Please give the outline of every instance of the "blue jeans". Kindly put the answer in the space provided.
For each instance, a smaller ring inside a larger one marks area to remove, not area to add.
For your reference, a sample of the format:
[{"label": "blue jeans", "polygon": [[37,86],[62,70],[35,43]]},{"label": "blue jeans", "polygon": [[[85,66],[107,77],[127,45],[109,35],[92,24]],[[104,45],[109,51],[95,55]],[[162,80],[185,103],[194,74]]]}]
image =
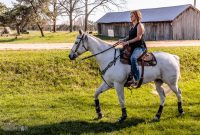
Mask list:
[{"label": "blue jeans", "polygon": [[135,48],[131,56],[130,62],[131,60],[131,70],[134,77],[136,81],[139,81],[140,77],[139,67],[138,66],[137,59],[144,53],[145,49],[146,48],[139,47]]}]

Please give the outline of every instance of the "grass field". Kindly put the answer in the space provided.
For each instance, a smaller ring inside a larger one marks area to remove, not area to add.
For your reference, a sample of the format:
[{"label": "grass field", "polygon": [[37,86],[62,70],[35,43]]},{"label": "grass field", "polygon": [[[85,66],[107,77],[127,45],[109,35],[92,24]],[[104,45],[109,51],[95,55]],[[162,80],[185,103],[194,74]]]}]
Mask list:
[{"label": "grass field", "polygon": [[97,121],[93,120],[96,116],[94,106],[93,95],[95,90],[102,81],[96,64],[94,59],[83,61],[79,60],[73,61],[69,61],[68,57],[69,51],[0,51],[0,121],[0,134],[4,135],[8,134],[29,135],[37,134],[46,135],[88,134],[133,134],[137,135],[142,134],[162,134],[166,135],[187,134],[194,134],[198,135],[200,132],[200,88],[200,47],[180,47],[175,48],[151,48],[152,51],[164,51],[176,54],[181,57],[181,69],[182,77],[179,83],[183,93],[183,107],[186,113],[184,117],[177,117],[178,113],[177,108],[177,100],[174,94],[167,95],[166,102],[160,122],[154,123],[149,123],[156,113],[159,106],[159,97],[150,93],[154,89],[151,84],[143,85],[141,89],[131,91],[126,88],[125,95],[128,118],[124,123],[120,124],[115,123],[117,119],[121,116],[121,111],[116,94],[115,90],[111,90],[104,93],[100,96],[100,100],[102,107],[102,111],[105,116],[102,120]]},{"label": "grass field", "polygon": [[38,31],[30,31],[30,33],[28,34],[21,34],[21,36],[18,36],[17,40],[15,37],[16,36],[1,37],[0,35],[0,43],[69,43],[74,42],[74,40],[76,37],[78,33],[79,32],[71,32],[73,33],[65,32],[58,32],[54,33],[46,31],[43,33],[45,33],[45,37],[41,37],[40,32]]},{"label": "grass field", "polygon": [[[74,42],[75,39],[78,34],[78,32],[71,32],[73,33],[59,31],[59,32],[54,33],[46,31],[43,33],[45,33],[45,37],[41,37],[40,32],[38,31],[30,31],[30,33],[28,34],[21,34],[16,40],[15,36],[11,36],[5,37],[7,36],[0,36],[0,43],[14,43],[12,44],[21,43],[70,43]],[[95,32],[92,34],[104,40],[105,40],[109,41],[118,40],[118,38],[111,38],[103,36],[100,36]]]}]

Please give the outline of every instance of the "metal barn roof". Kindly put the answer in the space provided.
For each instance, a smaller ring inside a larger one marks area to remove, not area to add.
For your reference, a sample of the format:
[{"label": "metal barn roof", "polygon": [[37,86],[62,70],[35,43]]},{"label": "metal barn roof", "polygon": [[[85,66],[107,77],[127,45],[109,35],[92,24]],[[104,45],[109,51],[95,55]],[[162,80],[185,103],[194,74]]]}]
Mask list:
[{"label": "metal barn roof", "polygon": [[[142,22],[154,22],[169,21],[173,21],[175,18],[192,5],[188,4],[189,5],[184,5],[168,7],[155,8],[147,9],[140,9],[140,10],[142,14]],[[111,12],[107,13],[102,17],[98,20],[97,19],[97,23],[110,23],[127,22],[131,22],[130,17],[130,11],[127,11],[123,12]]]}]

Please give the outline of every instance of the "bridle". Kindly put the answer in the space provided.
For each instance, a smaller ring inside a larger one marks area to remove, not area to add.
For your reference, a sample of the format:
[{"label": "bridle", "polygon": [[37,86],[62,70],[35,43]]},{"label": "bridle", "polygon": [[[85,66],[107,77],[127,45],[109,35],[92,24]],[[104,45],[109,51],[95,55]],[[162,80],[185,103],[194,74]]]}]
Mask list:
[{"label": "bridle", "polygon": [[71,52],[76,53],[78,54],[78,50],[81,44],[82,41],[83,43],[82,45],[85,50],[87,51],[89,50],[85,47],[84,43],[83,39],[85,35],[84,34],[80,37],[82,38],[76,38],[81,40],[78,41],[80,42],[75,42],[75,44],[77,44],[76,48],[74,49],[76,50]]},{"label": "bridle", "polygon": [[[75,47],[75,51],[71,50],[74,54],[78,54],[78,50],[80,46],[80,43],[83,42],[83,47],[87,52],[88,50],[85,46],[83,40],[83,39],[85,35],[84,33],[81,37],[82,38],[76,38],[81,40],[78,41],[80,42],[75,42],[76,45],[77,43],[76,49]],[[105,52],[111,49],[116,47],[116,46],[120,45],[120,42],[118,42],[116,43],[109,48],[105,50],[95,54],[88,56],[84,58],[81,59],[83,60],[96,56]]]},{"label": "bridle", "polygon": [[[111,87],[105,80],[103,77],[103,76],[106,72],[108,69],[109,68],[113,65],[115,65],[115,64],[117,60],[120,56],[121,54],[120,55],[116,57],[116,50],[115,48],[114,55],[114,59],[109,63],[105,69],[101,71],[99,68],[99,70],[102,78],[106,84],[110,87]],[[75,51],[71,50],[75,55],[78,55],[78,50],[81,44],[81,42],[83,42],[82,45],[85,50],[87,51],[89,50],[85,47],[83,39],[85,35],[84,34],[80,37],[82,38],[76,38],[81,40],[78,41],[80,42],[75,42],[76,45],[77,43],[76,49],[75,47]],[[109,48],[100,52],[89,56],[82,59],[83,60],[96,56],[105,52],[111,49],[117,47],[115,46],[120,45],[120,42],[118,42],[116,43]]]}]

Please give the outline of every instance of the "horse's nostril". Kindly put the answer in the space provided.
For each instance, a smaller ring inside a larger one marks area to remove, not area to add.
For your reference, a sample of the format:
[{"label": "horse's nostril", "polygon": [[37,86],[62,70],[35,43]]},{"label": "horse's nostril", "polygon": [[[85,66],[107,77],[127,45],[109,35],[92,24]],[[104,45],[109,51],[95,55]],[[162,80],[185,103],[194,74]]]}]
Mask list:
[{"label": "horse's nostril", "polygon": [[69,56],[70,60],[74,60],[76,57],[76,55],[74,54],[69,54]]},{"label": "horse's nostril", "polygon": [[70,54],[69,57],[71,61],[73,59],[73,55]]}]

